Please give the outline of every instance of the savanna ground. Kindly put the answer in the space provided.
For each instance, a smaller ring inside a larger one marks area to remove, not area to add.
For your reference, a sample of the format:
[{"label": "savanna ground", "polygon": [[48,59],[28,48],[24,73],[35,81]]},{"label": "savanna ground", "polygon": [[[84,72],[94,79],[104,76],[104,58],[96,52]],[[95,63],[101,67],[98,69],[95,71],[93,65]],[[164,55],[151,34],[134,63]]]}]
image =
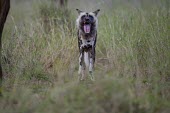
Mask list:
[{"label": "savanna ground", "polygon": [[[0,99],[0,113],[169,113],[170,111],[170,0],[80,0],[68,0],[68,9],[59,9],[55,3],[50,1],[34,0],[11,0],[11,7],[3,34],[2,45],[2,62],[4,77],[2,85],[3,95]],[[97,46],[96,56],[95,73],[94,73],[96,80],[93,82],[88,79],[82,82],[78,82],[78,51],[75,21],[77,16],[76,7],[86,11],[92,11],[100,8]]]}]

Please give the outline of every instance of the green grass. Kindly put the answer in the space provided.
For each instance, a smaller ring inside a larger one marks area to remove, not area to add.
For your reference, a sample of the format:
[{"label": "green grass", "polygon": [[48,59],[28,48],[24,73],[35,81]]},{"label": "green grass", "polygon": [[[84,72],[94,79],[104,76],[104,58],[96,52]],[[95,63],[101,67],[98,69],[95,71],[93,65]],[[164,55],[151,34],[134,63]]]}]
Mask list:
[{"label": "green grass", "polygon": [[[78,52],[75,22],[76,14],[75,7],[71,7],[73,3],[69,3],[70,10],[63,10],[56,8],[48,2],[29,2],[21,1],[16,3],[12,2],[12,7],[4,30],[2,44],[2,63],[4,75],[2,90],[3,95],[0,99],[0,111],[3,113],[58,113],[169,113],[170,109],[170,37],[170,20],[168,1],[158,1],[154,3],[145,1],[139,7],[130,2],[113,2],[114,7],[107,7],[103,4],[99,17],[98,40],[97,39],[95,73],[96,82],[92,82],[89,78],[85,81],[81,82],[78,81]],[[92,9],[89,5],[89,9]]]}]

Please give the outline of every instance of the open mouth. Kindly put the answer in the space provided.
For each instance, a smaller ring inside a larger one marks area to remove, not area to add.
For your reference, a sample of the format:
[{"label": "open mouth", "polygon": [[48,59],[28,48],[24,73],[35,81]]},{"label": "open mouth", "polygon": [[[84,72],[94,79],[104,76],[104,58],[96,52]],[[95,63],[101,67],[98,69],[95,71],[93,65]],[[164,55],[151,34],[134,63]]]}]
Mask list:
[{"label": "open mouth", "polygon": [[90,33],[91,25],[89,24],[84,24],[84,32],[86,33]]}]

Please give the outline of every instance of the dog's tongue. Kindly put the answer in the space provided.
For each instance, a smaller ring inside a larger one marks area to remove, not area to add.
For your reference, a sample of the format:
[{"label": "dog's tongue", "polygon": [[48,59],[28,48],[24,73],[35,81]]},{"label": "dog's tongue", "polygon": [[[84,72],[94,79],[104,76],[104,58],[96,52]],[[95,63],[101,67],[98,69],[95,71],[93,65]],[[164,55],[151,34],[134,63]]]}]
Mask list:
[{"label": "dog's tongue", "polygon": [[86,33],[90,33],[90,25],[86,24],[85,26],[84,24],[84,32]]}]

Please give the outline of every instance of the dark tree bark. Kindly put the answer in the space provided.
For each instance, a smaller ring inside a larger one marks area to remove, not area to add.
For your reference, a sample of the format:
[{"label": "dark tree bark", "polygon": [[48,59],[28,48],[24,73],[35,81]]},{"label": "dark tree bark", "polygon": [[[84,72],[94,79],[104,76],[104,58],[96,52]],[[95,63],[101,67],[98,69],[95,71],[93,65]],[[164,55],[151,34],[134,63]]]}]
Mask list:
[{"label": "dark tree bark", "polygon": [[1,84],[3,76],[1,64],[1,47],[2,49],[1,40],[2,34],[5,22],[6,22],[6,20],[10,7],[10,0],[0,0],[0,94],[1,92]]},{"label": "dark tree bark", "polygon": [[62,0],[58,1],[60,2],[60,7],[66,7],[67,6],[67,2],[69,1],[66,0]]}]

